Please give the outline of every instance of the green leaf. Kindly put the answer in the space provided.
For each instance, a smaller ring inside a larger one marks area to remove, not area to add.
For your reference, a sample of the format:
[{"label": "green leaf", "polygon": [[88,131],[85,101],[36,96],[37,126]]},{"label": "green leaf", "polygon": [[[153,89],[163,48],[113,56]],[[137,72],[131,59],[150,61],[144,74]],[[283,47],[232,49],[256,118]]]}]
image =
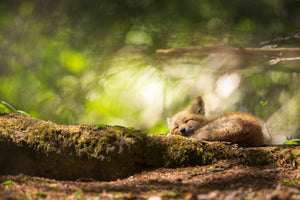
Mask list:
[{"label": "green leaf", "polygon": [[300,139],[294,139],[287,141],[280,144],[281,145],[300,145]]},{"label": "green leaf", "polygon": [[13,106],[8,103],[4,101],[0,101],[0,113],[19,113],[23,114],[27,116],[31,116],[30,114],[24,111],[20,110],[16,110]]},{"label": "green leaf", "polygon": [[26,112],[21,110],[17,110],[17,112],[23,114],[27,116],[32,116],[30,114]]},{"label": "green leaf", "polygon": [[294,182],[287,179],[283,180],[283,182],[284,182],[286,186],[295,186],[295,183]]},{"label": "green leaf", "polygon": [[9,111],[10,109],[10,112],[16,113],[17,111],[13,106],[4,101],[0,101],[1,104],[5,106]]},{"label": "green leaf", "polygon": [[7,107],[0,103],[0,113],[11,113],[11,112]]},{"label": "green leaf", "polygon": [[0,185],[5,186],[7,185],[12,186],[13,185],[13,181],[9,180],[4,182]]},{"label": "green leaf", "polygon": [[82,190],[80,189],[76,191],[75,192],[76,195],[80,195],[82,192]]},{"label": "green leaf", "polygon": [[169,191],[168,189],[167,194],[168,195],[175,198],[182,196],[182,193],[178,192]]},{"label": "green leaf", "polygon": [[41,192],[36,192],[35,195],[38,196],[45,198],[49,195],[46,194]]},{"label": "green leaf", "polygon": [[268,104],[268,101],[263,102],[265,101],[260,101],[260,103],[263,107],[264,106]]},{"label": "green leaf", "polygon": [[55,188],[57,187],[57,184],[55,183],[51,184],[50,183],[50,187]]}]

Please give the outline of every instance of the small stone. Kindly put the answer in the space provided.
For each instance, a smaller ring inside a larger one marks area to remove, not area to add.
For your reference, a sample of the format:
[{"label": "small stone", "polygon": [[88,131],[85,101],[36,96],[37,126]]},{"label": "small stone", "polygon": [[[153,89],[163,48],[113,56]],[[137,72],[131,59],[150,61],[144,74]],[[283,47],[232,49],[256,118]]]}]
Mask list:
[{"label": "small stone", "polygon": [[159,200],[163,199],[159,196],[152,196],[147,199],[149,200]]}]

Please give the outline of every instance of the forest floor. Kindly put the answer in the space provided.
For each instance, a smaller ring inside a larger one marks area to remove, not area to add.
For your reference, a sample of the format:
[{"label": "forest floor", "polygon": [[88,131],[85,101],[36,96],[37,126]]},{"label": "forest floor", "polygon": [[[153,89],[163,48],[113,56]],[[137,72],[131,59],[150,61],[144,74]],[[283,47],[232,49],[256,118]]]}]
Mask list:
[{"label": "forest floor", "polygon": [[105,199],[147,199],[151,200],[172,199],[229,199],[296,199],[300,199],[300,169],[294,166],[279,167],[275,164],[261,167],[244,165],[239,163],[235,160],[222,160],[213,165],[189,167],[172,169],[168,168],[162,168],[149,171],[145,171],[126,178],[107,182],[96,181],[89,179],[82,179],[75,181],[65,181],[28,176],[23,174],[17,175],[1,175],[0,198],[13,200],[22,199],[88,199],[92,200]]}]

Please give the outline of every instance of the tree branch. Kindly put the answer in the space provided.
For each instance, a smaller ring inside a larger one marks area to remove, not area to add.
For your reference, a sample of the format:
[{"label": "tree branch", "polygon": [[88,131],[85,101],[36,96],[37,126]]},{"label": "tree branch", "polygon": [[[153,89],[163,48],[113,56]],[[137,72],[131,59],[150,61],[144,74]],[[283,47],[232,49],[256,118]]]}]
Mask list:
[{"label": "tree branch", "polygon": [[295,61],[300,60],[300,57],[292,57],[290,58],[279,58],[271,59],[269,62],[270,65],[275,65],[282,62],[291,61]]},{"label": "tree branch", "polygon": [[170,49],[157,49],[156,54],[160,56],[164,55],[173,56],[178,56],[186,54],[190,54],[211,53],[222,53],[237,54],[245,56],[274,56],[278,57],[287,56],[291,56],[300,55],[300,48],[251,48],[253,47],[241,48],[225,47],[221,46],[197,46],[193,47],[182,48]]},{"label": "tree branch", "polygon": [[297,33],[293,35],[284,37],[280,37],[270,40],[264,41],[260,43],[262,46],[271,45],[276,45],[281,44],[293,39],[300,39],[300,32]]}]

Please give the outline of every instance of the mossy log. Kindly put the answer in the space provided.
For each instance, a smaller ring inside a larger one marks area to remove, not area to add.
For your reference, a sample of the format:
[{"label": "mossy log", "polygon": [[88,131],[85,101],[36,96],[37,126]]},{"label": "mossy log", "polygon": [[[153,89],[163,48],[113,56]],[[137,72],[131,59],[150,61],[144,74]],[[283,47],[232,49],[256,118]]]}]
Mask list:
[{"label": "mossy log", "polygon": [[285,159],[284,163],[290,163],[297,166],[300,149],[296,148],[290,148],[284,149],[277,147],[248,148],[242,149],[238,148],[234,145],[229,145],[217,142],[207,143],[185,138],[180,136],[157,136],[144,133],[138,130],[117,126],[97,126],[78,125],[66,126],[40,120],[20,114],[12,113],[14,114],[0,114],[0,174],[14,174],[21,173],[65,180],[74,180],[82,178],[91,178],[97,180],[113,180],[126,177],[140,171],[163,167],[176,167],[211,164],[220,159],[236,159],[246,164],[255,165],[263,165],[277,163],[276,158],[281,156]]}]

